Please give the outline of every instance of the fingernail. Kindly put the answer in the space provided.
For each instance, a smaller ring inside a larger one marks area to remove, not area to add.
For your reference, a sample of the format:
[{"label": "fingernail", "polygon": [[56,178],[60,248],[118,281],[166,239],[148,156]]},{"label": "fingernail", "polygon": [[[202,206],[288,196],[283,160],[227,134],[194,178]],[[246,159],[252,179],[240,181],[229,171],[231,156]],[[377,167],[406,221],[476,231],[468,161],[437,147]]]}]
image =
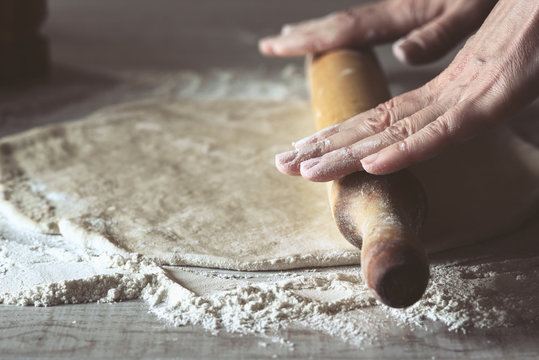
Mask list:
[{"label": "fingernail", "polygon": [[394,43],[393,48],[393,52],[396,58],[402,62],[407,63],[411,63],[414,55],[421,51],[422,49],[416,41],[406,38],[402,38]]},{"label": "fingernail", "polygon": [[262,53],[269,54],[273,53],[272,45],[272,41],[273,42],[271,38],[262,38],[264,39],[260,39],[258,46],[259,46],[259,49]]},{"label": "fingernail", "polygon": [[297,150],[293,150],[291,151],[286,152],[279,154],[277,154],[275,158],[277,164],[284,164],[288,163],[296,158],[298,152]]},{"label": "fingernail", "polygon": [[375,162],[379,155],[380,154],[376,153],[371,155],[370,155],[364,158],[360,161],[362,165],[362,166],[369,165],[370,165]]},{"label": "fingernail", "polygon": [[302,171],[309,170],[316,166],[321,162],[321,158],[314,158],[316,159],[312,159],[302,162],[300,166]]}]

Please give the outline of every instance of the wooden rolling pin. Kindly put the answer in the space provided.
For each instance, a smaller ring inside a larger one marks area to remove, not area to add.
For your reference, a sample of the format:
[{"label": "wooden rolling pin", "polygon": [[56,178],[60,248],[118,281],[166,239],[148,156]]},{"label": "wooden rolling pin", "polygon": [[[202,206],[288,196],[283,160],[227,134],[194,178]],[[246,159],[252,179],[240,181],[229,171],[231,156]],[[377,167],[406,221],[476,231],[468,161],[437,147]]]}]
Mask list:
[{"label": "wooden rolling pin", "polygon": [[[357,172],[344,177],[329,184],[329,199],[334,219],[342,235],[352,244],[361,248],[362,273],[367,285],[381,302],[392,307],[408,307],[421,298],[427,286],[429,277],[429,267],[426,253],[419,240],[419,232],[424,220],[426,201],[422,187],[416,178],[406,170],[389,175],[383,176],[371,175],[365,172]],[[389,99],[390,95],[384,76],[373,53],[369,51],[343,49],[308,57],[307,62],[312,105],[318,130],[344,121]]]}]

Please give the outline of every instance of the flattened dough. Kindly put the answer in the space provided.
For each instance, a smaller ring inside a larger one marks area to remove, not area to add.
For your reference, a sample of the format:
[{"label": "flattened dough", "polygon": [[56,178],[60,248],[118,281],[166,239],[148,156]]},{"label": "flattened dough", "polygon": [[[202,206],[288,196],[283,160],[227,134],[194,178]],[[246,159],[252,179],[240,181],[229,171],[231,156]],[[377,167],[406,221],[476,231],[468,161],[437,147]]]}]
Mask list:
[{"label": "flattened dough", "polygon": [[[274,154],[288,149],[290,141],[312,133],[313,127],[309,106],[303,102],[220,101],[205,102],[185,101],[152,101],[135,103],[103,110],[81,121],[43,127],[0,140],[0,183],[2,196],[1,209],[14,219],[48,233],[58,233],[91,246],[117,251],[139,252],[158,260],[161,264],[205,266],[244,270],[263,270],[359,263],[359,252],[339,235],[331,218],[324,184],[316,184],[277,173],[273,164]],[[478,241],[510,230],[532,215],[538,202],[539,156],[536,148],[520,140],[509,129],[499,128],[480,138],[446,153],[413,169],[426,188],[429,204],[429,212],[423,236],[430,250],[438,250]]]},{"label": "flattened dough", "polygon": [[525,221],[539,216],[539,150],[534,143],[524,140],[511,128],[501,125],[480,136],[446,151],[432,159],[414,166],[410,169],[424,185],[428,201],[427,218],[423,229],[422,238],[429,252],[452,248],[473,243],[509,233],[513,231]]},{"label": "flattened dough", "polygon": [[286,150],[293,139],[311,131],[312,121],[308,104],[301,102],[259,102],[247,101],[203,102],[181,101],[177,102],[144,102],[107,109],[81,121],[44,127],[6,138],[0,142],[0,182],[3,188],[4,211],[15,215],[19,222],[36,225],[42,232],[57,233],[92,246],[113,250],[121,249],[148,255],[163,264],[190,265],[253,270],[301,267],[320,262],[330,265],[359,263],[359,251],[341,237],[332,222],[324,184],[312,184],[280,174],[273,165],[274,153]]}]

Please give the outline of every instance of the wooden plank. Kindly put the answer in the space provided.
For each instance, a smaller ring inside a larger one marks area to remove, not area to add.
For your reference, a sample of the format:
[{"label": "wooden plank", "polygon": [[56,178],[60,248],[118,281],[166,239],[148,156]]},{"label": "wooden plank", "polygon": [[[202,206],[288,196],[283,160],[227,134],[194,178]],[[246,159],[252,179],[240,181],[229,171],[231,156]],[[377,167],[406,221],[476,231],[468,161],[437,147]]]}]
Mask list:
[{"label": "wooden plank", "polygon": [[[279,335],[294,343],[293,347],[280,345],[260,336],[241,336],[225,333],[215,336],[198,327],[177,328],[165,324],[148,312],[145,304],[139,300],[115,304],[86,304],[44,308],[0,306],[0,358],[5,359],[51,359],[55,358],[114,359],[122,358],[153,359],[207,359],[211,358],[230,359],[270,359],[274,358],[291,359],[309,358],[316,359],[338,358],[343,359],[464,359],[536,359],[539,353],[539,325],[483,331],[473,331],[467,334],[449,332],[440,325],[431,324],[428,329],[411,331],[392,324],[380,313],[380,321],[385,334],[381,334],[378,342],[366,345],[361,349],[330,336],[305,329],[292,328],[283,330]],[[261,342],[268,343],[264,348]]]}]

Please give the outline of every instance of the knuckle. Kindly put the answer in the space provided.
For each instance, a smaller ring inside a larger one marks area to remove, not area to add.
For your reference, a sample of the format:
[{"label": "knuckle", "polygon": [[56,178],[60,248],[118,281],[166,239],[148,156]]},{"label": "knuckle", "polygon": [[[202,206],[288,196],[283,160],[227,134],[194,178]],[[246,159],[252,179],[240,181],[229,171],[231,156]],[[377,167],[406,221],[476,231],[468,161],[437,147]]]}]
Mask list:
[{"label": "knuckle", "polygon": [[400,102],[398,98],[392,98],[381,104],[387,110],[388,110],[395,108],[398,104],[399,106]]},{"label": "knuckle", "polygon": [[426,129],[432,137],[440,138],[444,138],[446,139],[450,137],[453,131],[450,122],[450,118],[446,116],[442,116],[437,119],[428,125]]},{"label": "knuckle", "polygon": [[321,156],[330,150],[332,145],[332,141],[328,138],[325,139],[320,141],[318,141],[305,149],[304,152],[310,156],[315,157]]},{"label": "knuckle", "polygon": [[387,136],[392,139],[399,140],[404,139],[410,136],[415,132],[413,124],[408,117],[402,120],[395,123],[389,127],[385,131]]},{"label": "knuckle", "polygon": [[352,146],[348,145],[346,146],[345,146],[340,149],[340,153],[345,156],[348,157],[352,157],[354,154],[354,150],[353,152]]},{"label": "knuckle", "polygon": [[331,138],[327,138],[323,140],[322,140],[318,143],[319,145],[319,153],[322,154],[328,151],[332,148],[333,142]]},{"label": "knuckle", "polygon": [[377,115],[381,115],[385,113],[390,107],[391,109],[391,104],[387,101],[376,106],[374,110],[375,114]]},{"label": "knuckle", "polygon": [[373,134],[381,132],[385,130],[388,126],[387,123],[389,122],[387,121],[388,117],[387,116],[384,116],[380,117],[369,117],[364,120],[363,125],[368,131],[369,132]]},{"label": "knuckle", "polygon": [[418,93],[420,97],[423,101],[423,104],[431,104],[437,102],[439,83],[440,83],[440,78],[441,77],[437,76],[418,89]]},{"label": "knuckle", "polygon": [[392,99],[378,105],[374,110],[374,116],[367,119],[368,126],[376,132],[380,132],[389,127],[398,120],[395,110],[396,100]]},{"label": "knuckle", "polygon": [[347,159],[347,161],[353,161],[351,162],[359,161],[359,160],[356,153],[351,145],[347,145],[337,150],[338,154],[338,156],[342,159]]},{"label": "knuckle", "polygon": [[320,156],[322,151],[320,143],[319,142],[311,145],[305,148],[300,150],[300,152],[304,158],[311,157],[316,157]]},{"label": "knuckle", "polygon": [[410,150],[411,147],[409,142],[405,139],[400,141],[399,141],[396,146],[396,148],[402,155],[406,155],[407,156],[411,153]]}]

